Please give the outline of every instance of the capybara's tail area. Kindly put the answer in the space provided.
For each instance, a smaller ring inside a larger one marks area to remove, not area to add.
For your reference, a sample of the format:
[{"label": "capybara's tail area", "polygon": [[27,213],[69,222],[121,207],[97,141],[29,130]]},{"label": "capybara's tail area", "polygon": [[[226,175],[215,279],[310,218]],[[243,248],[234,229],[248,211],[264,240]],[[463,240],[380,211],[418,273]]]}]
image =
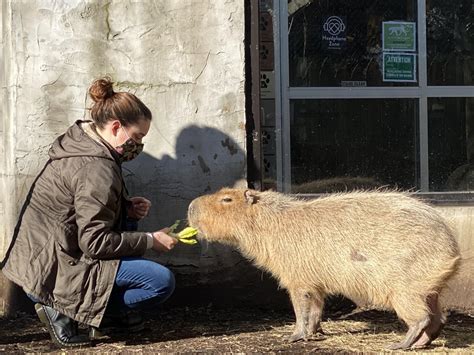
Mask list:
[{"label": "capybara's tail area", "polygon": [[444,263],[438,265],[437,269],[432,271],[431,275],[421,281],[424,283],[424,289],[430,291],[430,293],[440,293],[450,279],[458,272],[461,262],[461,256],[455,256]]},{"label": "capybara's tail area", "polygon": [[454,256],[443,262],[437,261],[436,265],[433,265],[429,275],[419,275],[420,277],[396,292],[392,297],[391,302],[392,306],[400,317],[402,319],[410,325],[415,323],[427,315],[432,313],[432,307],[429,306],[429,300],[434,297],[438,300],[438,296],[446,285],[449,279],[458,271],[461,260],[460,256]]}]

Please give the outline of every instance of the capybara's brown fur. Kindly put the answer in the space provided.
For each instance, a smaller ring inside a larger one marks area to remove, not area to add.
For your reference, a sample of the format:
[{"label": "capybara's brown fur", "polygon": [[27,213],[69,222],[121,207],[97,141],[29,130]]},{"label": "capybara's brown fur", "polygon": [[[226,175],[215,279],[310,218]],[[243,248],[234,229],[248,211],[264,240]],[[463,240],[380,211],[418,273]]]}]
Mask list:
[{"label": "capybara's brown fur", "polygon": [[445,321],[438,302],[438,294],[458,268],[460,256],[452,228],[434,208],[405,193],[389,191],[360,191],[330,195],[312,200],[305,200],[271,191],[261,192],[250,190],[225,188],[216,193],[197,198],[189,205],[188,216],[190,225],[198,229],[202,238],[235,246],[258,266],[269,271],[290,294],[297,320],[295,330],[290,340],[306,339],[309,335],[320,330],[320,320],[325,296],[329,294],[341,294],[353,300],[362,300],[376,307],[395,310],[398,316],[408,324],[409,330],[404,341],[391,345],[392,349],[425,346],[437,337]]}]

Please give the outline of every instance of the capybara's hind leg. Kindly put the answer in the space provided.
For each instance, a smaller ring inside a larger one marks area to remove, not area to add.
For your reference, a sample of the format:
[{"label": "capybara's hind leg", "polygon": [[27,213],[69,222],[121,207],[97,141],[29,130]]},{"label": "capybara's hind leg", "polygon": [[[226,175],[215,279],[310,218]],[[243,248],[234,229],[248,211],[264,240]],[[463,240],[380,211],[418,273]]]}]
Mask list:
[{"label": "capybara's hind leg", "polygon": [[296,288],[296,289],[289,290],[290,297],[292,302],[296,318],[296,322],[293,334],[287,339],[290,342],[294,342],[300,340],[307,340],[307,325],[309,322],[310,296],[309,292]]},{"label": "capybara's hind leg", "polygon": [[387,347],[387,349],[391,350],[406,349],[410,348],[416,341],[420,336],[429,323],[429,316],[427,316],[415,324],[410,326],[404,340],[401,342],[392,344]]},{"label": "capybara's hind leg", "polygon": [[430,323],[430,315],[427,309],[426,301],[416,296],[405,295],[402,297],[396,297],[392,300],[392,304],[398,316],[408,324],[409,328],[405,337],[405,339],[401,342],[392,344],[386,348],[391,350],[406,349],[410,348],[420,337]]},{"label": "capybara's hind leg", "polygon": [[412,346],[412,348],[422,348],[427,346],[434,340],[438,337],[443,327],[446,322],[446,317],[442,313],[439,305],[438,298],[438,294],[433,294],[427,297],[427,303],[431,313],[430,318],[430,322],[423,333],[420,337]]},{"label": "capybara's hind leg", "polygon": [[311,292],[309,300],[309,317],[308,321],[307,330],[308,335],[313,334],[319,333],[324,334],[324,333],[321,327],[321,321],[324,303],[324,295],[318,292]]}]

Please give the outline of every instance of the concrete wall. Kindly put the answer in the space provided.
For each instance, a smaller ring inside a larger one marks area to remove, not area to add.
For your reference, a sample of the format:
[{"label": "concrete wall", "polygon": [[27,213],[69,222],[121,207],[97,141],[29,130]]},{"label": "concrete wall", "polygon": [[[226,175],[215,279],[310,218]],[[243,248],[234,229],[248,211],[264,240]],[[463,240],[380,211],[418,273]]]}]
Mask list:
[{"label": "concrete wall", "polygon": [[444,206],[438,208],[444,216],[453,222],[457,230],[458,241],[460,248],[462,260],[460,269],[458,273],[448,284],[448,286],[442,295],[442,299],[445,305],[449,308],[461,310],[467,310],[474,311],[474,206]]},{"label": "concrete wall", "polygon": [[[246,184],[244,63],[244,2],[239,0],[135,0],[93,1],[71,0],[6,0],[1,2],[2,36],[2,65],[0,75],[2,82],[2,112],[0,124],[0,261],[8,246],[20,208],[32,180],[44,164],[51,141],[76,120],[86,118],[90,102],[86,92],[93,79],[108,73],[117,83],[116,90],[131,91],[144,101],[154,116],[149,134],[146,138],[144,153],[133,162],[124,165],[126,182],[132,195],[145,196],[153,201],[150,217],[139,226],[143,230],[156,230],[173,223],[175,219],[184,218],[189,200],[225,185]],[[241,260],[236,252],[211,246],[203,253],[200,248],[179,245],[170,255],[160,256],[161,260],[186,273],[198,266],[208,271],[223,266],[230,269]]]}]

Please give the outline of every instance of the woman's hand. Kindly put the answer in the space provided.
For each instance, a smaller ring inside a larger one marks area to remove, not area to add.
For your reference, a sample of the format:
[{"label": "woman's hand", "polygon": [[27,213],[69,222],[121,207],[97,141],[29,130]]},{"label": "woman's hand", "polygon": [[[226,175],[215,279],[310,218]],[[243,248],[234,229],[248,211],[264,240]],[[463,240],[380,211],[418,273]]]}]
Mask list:
[{"label": "woman's hand", "polygon": [[133,218],[139,220],[143,218],[148,215],[149,210],[151,206],[151,201],[145,198],[141,197],[133,197],[129,199],[132,202],[127,211],[128,217]]},{"label": "woman's hand", "polygon": [[168,251],[174,248],[174,246],[178,243],[177,239],[172,237],[167,234],[169,232],[169,228],[165,228],[161,230],[153,233],[153,249],[156,251]]}]

